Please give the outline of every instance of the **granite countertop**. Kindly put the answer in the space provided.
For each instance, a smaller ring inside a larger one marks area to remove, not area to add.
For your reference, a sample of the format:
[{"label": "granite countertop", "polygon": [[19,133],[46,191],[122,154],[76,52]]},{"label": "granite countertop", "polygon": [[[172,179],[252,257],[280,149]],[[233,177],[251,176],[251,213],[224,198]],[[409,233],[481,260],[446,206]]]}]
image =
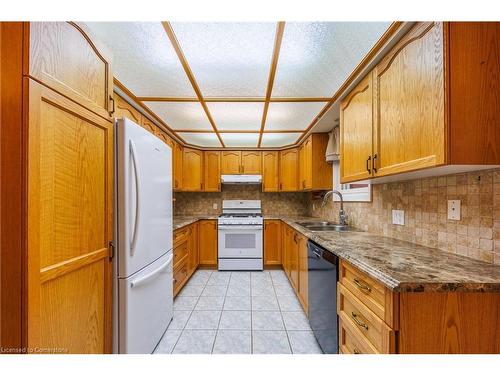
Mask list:
[{"label": "granite countertop", "polygon": [[[305,236],[336,255],[340,258],[346,260],[386,286],[396,292],[445,292],[454,291],[487,292],[500,292],[500,266],[408,242],[360,231],[346,232],[312,232],[296,223],[302,221],[319,221],[323,219],[308,217],[287,217],[272,215],[265,215],[264,219],[280,219],[291,226]],[[216,219],[218,216],[180,216],[174,218],[174,230],[202,219]]]}]

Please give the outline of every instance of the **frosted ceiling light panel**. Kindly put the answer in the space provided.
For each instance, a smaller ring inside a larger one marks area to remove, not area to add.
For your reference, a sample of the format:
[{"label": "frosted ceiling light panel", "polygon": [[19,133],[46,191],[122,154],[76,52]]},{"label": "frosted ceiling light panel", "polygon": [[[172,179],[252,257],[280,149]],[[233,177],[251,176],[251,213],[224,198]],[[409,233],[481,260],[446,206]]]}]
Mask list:
[{"label": "frosted ceiling light panel", "polygon": [[87,24],[96,37],[108,46],[113,55],[113,73],[117,78],[121,82],[137,96],[151,96],[155,97],[178,96],[194,97],[195,94],[179,60],[160,22],[89,22]]},{"label": "frosted ceiling light panel", "polygon": [[181,132],[177,134],[184,139],[187,143],[201,147],[221,147],[220,141],[215,133],[189,133]]},{"label": "frosted ceiling light panel", "polygon": [[305,130],[326,104],[323,102],[271,102],[269,106],[266,123],[265,130]]},{"label": "frosted ceiling light panel", "polygon": [[258,133],[220,133],[221,137],[226,147],[257,147],[258,143],[259,135]]},{"label": "frosted ceiling light panel", "polygon": [[272,95],[278,97],[331,97],[365,56],[391,24],[387,22],[314,22],[312,23],[286,23],[280,53]]},{"label": "frosted ceiling light panel", "polygon": [[298,139],[302,133],[264,133],[262,139],[261,147],[282,147],[294,144]]},{"label": "frosted ceiling light panel", "polygon": [[213,129],[200,103],[198,102],[159,102],[145,101],[144,104],[148,107],[165,122],[170,127],[175,130],[183,129],[192,130],[205,130],[212,131]]},{"label": "frosted ceiling light panel", "polygon": [[172,23],[172,27],[180,45],[204,96],[257,96],[261,97],[265,96],[275,36],[276,23],[253,23]]},{"label": "frosted ceiling light panel", "polygon": [[260,130],[264,103],[250,103],[228,102],[210,102],[207,103],[210,112],[219,130]]}]

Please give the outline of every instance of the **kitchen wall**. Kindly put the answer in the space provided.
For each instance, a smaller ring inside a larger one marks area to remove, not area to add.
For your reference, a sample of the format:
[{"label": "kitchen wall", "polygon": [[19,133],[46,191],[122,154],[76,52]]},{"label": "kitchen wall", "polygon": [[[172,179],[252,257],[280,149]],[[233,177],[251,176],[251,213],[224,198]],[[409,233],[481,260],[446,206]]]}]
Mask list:
[{"label": "kitchen wall", "polygon": [[[227,199],[260,199],[262,202],[263,215],[272,215],[303,216],[308,213],[308,198],[307,193],[263,193],[261,190],[261,185],[222,185],[222,192],[213,193],[185,192],[180,192],[174,193],[174,215],[220,215],[222,200]],[[213,203],[217,203],[217,208],[213,209]]]},{"label": "kitchen wall", "polygon": [[[349,216],[349,221],[352,225],[367,231],[432,247],[493,263],[500,264],[500,169],[467,173],[400,182],[373,185],[371,203],[345,203],[344,208]],[[338,221],[339,203],[330,201],[324,208],[320,207],[321,202],[308,195],[309,215]],[[447,203],[448,199],[459,199],[461,203],[461,221],[447,220]],[[405,226],[392,225],[392,209],[401,209],[405,211]]]}]

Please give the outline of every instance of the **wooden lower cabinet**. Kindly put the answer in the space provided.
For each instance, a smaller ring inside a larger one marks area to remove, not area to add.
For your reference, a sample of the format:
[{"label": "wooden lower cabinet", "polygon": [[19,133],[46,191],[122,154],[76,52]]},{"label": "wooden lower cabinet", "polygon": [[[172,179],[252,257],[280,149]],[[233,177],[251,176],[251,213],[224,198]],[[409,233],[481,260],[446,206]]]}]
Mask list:
[{"label": "wooden lower cabinet", "polygon": [[218,251],[217,253],[218,245],[217,220],[200,220],[199,223],[199,266],[205,266],[216,267],[218,263]]},{"label": "wooden lower cabinet", "polygon": [[282,264],[281,233],[281,220],[264,220],[264,241],[263,245],[264,251],[264,267],[269,266],[278,266]]},{"label": "wooden lower cabinet", "polygon": [[304,236],[298,233],[297,237],[298,267],[298,297],[301,304],[307,315],[308,313],[308,250],[307,245],[308,239]]}]

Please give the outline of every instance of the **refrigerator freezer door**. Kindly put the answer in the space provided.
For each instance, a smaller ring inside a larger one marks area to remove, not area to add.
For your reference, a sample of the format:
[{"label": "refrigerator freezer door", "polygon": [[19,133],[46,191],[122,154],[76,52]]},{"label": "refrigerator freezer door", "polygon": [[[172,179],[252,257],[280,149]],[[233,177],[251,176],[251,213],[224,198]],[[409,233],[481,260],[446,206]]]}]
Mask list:
[{"label": "refrigerator freezer door", "polygon": [[172,153],[170,147],[153,135],[138,125],[127,119],[117,121],[117,184],[118,250],[118,278],[125,278],[129,277],[172,249]]},{"label": "refrigerator freezer door", "polygon": [[170,251],[159,259],[136,274],[126,279],[119,279],[119,353],[136,354],[145,354],[152,353],[172,319],[173,309],[173,276],[172,272],[173,253]]}]

